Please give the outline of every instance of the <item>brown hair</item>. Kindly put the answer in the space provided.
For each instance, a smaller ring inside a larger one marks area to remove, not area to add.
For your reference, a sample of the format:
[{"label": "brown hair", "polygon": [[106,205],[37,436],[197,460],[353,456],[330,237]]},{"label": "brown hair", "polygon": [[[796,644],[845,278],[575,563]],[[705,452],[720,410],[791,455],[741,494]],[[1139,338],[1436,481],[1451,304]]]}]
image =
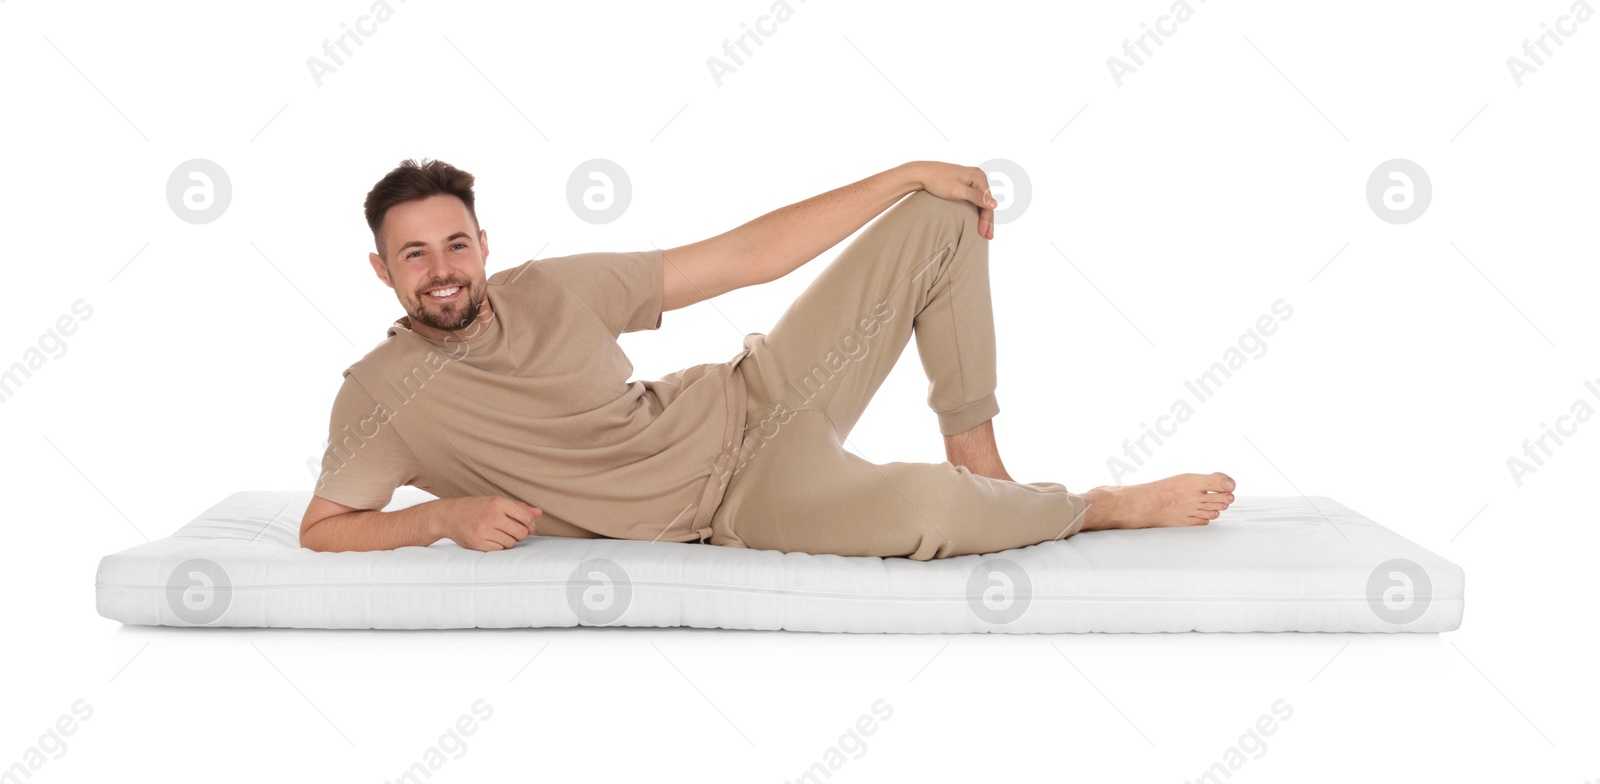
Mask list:
[{"label": "brown hair", "polygon": [[475,231],[479,228],[474,206],[474,176],[445,162],[424,158],[420,165],[413,159],[406,159],[377,182],[367,195],[364,206],[366,219],[373,233],[375,245],[381,257],[385,255],[381,234],[382,224],[388,210],[396,205],[437,195],[453,195],[461,200],[472,218]]}]

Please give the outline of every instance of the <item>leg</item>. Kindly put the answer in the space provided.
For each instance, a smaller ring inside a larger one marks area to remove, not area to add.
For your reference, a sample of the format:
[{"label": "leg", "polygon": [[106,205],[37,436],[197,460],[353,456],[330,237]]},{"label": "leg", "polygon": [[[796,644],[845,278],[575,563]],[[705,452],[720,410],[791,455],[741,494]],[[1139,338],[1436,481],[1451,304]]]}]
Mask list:
[{"label": "leg", "polygon": [[747,394],[747,419],[739,458],[709,532],[711,544],[846,555],[903,555],[922,559],[975,552],[991,552],[1064,537],[1089,528],[1185,524],[1199,506],[1189,479],[1179,488],[1097,488],[1098,505],[1054,482],[1023,484],[979,475],[953,462],[872,464],[844,450],[842,443],[914,334],[929,384],[928,402],[945,437],[959,437],[989,422],[998,411],[993,323],[987,267],[987,240],[978,233],[976,208],[919,191],[900,201],[852,242],[789,307],[769,334],[753,333],[745,338],[749,352],[736,367]]},{"label": "leg", "polygon": [[1090,503],[1057,483],[1022,484],[983,477],[950,463],[871,463],[841,447],[832,424],[821,411],[806,408],[782,424],[781,444],[762,453],[737,476],[712,521],[711,545],[850,556],[904,557],[920,560],[999,551],[1065,538],[1082,530]]},{"label": "leg", "polygon": [[1100,488],[1078,496],[1056,482],[1020,483],[983,477],[951,463],[894,462],[875,465],[843,449],[824,413],[808,409],[795,412],[781,423],[783,442],[741,469],[712,519],[710,541],[713,545],[845,556],[905,557],[920,560],[996,552],[1062,539],[1086,530],[1204,524],[1231,501],[1232,480],[1222,474],[1187,474],[1129,488]]},{"label": "leg", "polygon": [[944,436],[947,459],[952,464],[965,467],[975,474],[1008,481],[1015,481],[1006,470],[999,456],[993,433],[992,420],[988,420],[962,433]]},{"label": "leg", "polygon": [[929,383],[927,402],[936,414],[942,434],[949,436],[967,431],[998,414],[993,323],[987,265],[987,241],[977,230],[977,207],[918,191],[901,200],[854,239],[790,306],[768,334],[753,333],[745,339],[752,352],[739,363],[748,395],[748,422],[758,422],[775,412],[811,409],[823,412],[843,443],[914,334]]}]

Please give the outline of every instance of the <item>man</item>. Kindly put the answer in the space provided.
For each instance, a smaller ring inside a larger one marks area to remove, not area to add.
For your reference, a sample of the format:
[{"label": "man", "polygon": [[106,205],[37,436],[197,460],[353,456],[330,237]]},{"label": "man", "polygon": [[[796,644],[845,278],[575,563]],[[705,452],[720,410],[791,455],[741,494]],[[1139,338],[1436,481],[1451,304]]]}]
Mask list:
[{"label": "man", "polygon": [[[322,475],[301,523],[301,545],[323,551],[391,549],[449,538],[466,549],[509,549],[529,536],[605,537],[923,560],[1026,546],[1090,530],[1207,524],[1231,504],[1235,482],[1225,474],[1183,474],[1145,484],[1072,493],[1059,483],[1012,481],[998,455],[990,421],[997,412],[995,350],[987,262],[995,206],[984,171],[930,160],[908,163],[767,214],[718,236],[665,251],[597,252],[530,261],[487,277],[488,238],[474,214],[473,176],[441,161],[405,161],[375,184],[364,205],[376,247],[369,264],[406,310],[383,342],[347,370],[333,407]],[[767,334],[751,333],[736,356],[639,382],[616,340],[622,332],[660,328],[662,315],[732,290],[781,278],[887,211],[819,275]],[[946,462],[872,464],[841,445],[914,333],[929,383],[928,400],[945,438]],[[401,484],[427,489],[439,499],[393,512],[381,512]]]}]

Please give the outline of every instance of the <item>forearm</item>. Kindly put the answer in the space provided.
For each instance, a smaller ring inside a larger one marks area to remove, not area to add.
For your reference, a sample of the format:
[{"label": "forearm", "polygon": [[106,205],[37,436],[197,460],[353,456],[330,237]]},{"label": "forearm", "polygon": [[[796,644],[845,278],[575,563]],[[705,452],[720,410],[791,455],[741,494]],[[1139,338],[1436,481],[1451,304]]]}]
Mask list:
[{"label": "forearm", "polygon": [[776,280],[816,257],[852,234],[908,194],[922,189],[923,162],[915,160],[763,215],[733,230],[757,269],[765,271],[764,280]]},{"label": "forearm", "polygon": [[355,511],[322,519],[301,533],[300,542],[302,547],[325,552],[388,550],[409,546],[427,546],[443,538],[437,520],[442,498],[391,512],[372,510]]}]

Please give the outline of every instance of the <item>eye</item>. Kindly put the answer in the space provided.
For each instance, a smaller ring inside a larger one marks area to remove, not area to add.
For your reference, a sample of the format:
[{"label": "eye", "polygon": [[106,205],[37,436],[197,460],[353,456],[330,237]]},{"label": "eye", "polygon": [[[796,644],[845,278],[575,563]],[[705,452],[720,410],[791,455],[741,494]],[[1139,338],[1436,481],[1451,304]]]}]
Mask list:
[{"label": "eye", "polygon": [[[465,248],[469,247],[466,243],[458,242],[451,246],[453,249],[457,247]],[[410,253],[406,254],[405,258],[411,258],[422,251],[418,250]]]}]

